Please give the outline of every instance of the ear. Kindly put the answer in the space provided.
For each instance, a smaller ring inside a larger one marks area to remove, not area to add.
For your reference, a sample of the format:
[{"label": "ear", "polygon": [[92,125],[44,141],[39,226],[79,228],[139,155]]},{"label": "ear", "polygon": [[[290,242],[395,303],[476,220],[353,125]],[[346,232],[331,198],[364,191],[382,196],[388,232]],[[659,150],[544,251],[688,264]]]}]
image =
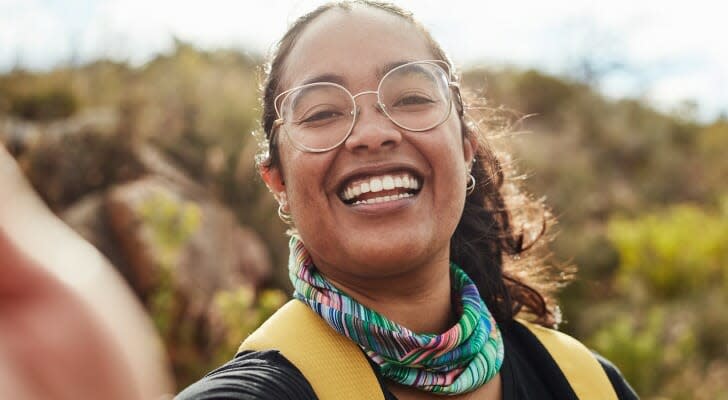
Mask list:
[{"label": "ear", "polygon": [[466,164],[466,169],[470,170],[472,161],[473,161],[478,149],[478,143],[476,137],[473,135],[465,135],[463,139],[463,150],[464,160]]},{"label": "ear", "polygon": [[285,184],[281,173],[279,168],[270,166],[259,166],[259,172],[261,177],[271,192],[276,196],[280,193],[285,191]]}]

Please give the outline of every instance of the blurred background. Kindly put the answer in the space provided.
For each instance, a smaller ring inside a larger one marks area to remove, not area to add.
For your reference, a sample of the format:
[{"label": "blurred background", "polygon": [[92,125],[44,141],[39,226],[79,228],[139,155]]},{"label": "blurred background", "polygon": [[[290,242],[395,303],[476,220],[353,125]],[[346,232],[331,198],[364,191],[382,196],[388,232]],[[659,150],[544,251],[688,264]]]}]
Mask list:
[{"label": "blurred background", "polygon": [[[576,278],[560,295],[565,329],[614,362],[645,399],[728,399],[728,127],[728,30],[724,16],[708,1],[587,2],[557,1],[483,2],[453,0],[444,5],[435,1],[399,1],[429,28],[458,65],[467,89],[516,122],[514,133],[493,138],[494,145],[512,152],[516,168],[527,177],[522,184],[533,196],[544,197],[559,219],[552,248],[556,262],[578,266]],[[257,150],[258,86],[265,55],[294,19],[322,2],[285,0],[184,2],[127,0],[0,0],[0,139],[48,206],[111,260],[146,307],[165,342],[179,389],[232,356],[240,340],[288,298],[286,227],[277,219],[275,202],[257,176],[253,160]]]}]

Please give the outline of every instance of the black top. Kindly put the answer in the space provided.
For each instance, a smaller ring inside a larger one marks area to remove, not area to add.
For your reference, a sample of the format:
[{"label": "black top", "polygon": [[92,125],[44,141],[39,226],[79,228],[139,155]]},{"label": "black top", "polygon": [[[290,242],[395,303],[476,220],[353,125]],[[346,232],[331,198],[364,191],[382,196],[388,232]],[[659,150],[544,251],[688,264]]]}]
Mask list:
[{"label": "black top", "polygon": [[[213,371],[181,392],[175,399],[179,400],[277,399],[303,400],[316,399],[314,391],[299,370],[276,350],[243,352],[236,355],[234,359]],[[505,358],[500,371],[502,383],[503,400],[542,400],[555,399],[562,400],[577,399],[567,380],[545,348],[531,332],[521,324],[515,322],[506,327],[501,327],[505,348]],[[621,375],[617,368],[608,361],[597,356],[620,400],[638,399],[637,395]],[[370,361],[385,396],[385,400],[396,400],[395,396],[387,390],[384,379],[379,373],[378,366]]]}]

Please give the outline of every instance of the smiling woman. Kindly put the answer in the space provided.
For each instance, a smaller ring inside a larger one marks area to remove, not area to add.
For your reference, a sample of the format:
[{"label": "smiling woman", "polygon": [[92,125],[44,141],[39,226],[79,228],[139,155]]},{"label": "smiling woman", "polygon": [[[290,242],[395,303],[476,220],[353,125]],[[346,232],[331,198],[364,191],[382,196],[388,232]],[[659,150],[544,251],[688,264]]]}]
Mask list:
[{"label": "smiling woman", "polygon": [[[474,123],[469,122],[454,70],[441,48],[410,14],[392,5],[361,1],[325,5],[300,18],[283,37],[271,61],[264,86],[262,123],[267,148],[259,159],[260,174],[280,204],[279,215],[293,225],[289,269],[296,297],[245,341],[235,358],[181,393],[179,399],[244,398],[347,398],[426,399],[443,395],[474,399],[559,398],[637,398],[612,364],[595,357],[573,339],[550,329],[557,322],[553,303],[545,291],[553,285],[545,274],[526,282],[527,268],[545,272],[533,251],[544,231],[529,243],[511,226],[511,205],[504,194],[513,190],[497,158]],[[547,215],[544,211],[534,225],[546,227]]]}]

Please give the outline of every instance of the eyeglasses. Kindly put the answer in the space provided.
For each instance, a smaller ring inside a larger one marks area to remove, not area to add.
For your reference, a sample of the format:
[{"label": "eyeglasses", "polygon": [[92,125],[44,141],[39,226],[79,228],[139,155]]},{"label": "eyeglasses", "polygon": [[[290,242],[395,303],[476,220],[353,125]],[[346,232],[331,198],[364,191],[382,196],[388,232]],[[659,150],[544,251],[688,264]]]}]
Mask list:
[{"label": "eyeglasses", "polygon": [[284,130],[294,146],[301,151],[317,153],[329,151],[339,146],[347,140],[353,130],[359,110],[356,101],[357,97],[368,94],[375,94],[377,98],[376,107],[398,127],[414,132],[425,132],[442,124],[450,116],[452,101],[451,87],[458,89],[457,84],[452,81],[447,62],[437,60],[426,60],[410,62],[396,67],[387,72],[380,81],[376,91],[364,91],[354,95],[341,85],[330,82],[316,82],[296,87],[280,93],[273,101],[278,119],[273,124],[273,136],[277,133],[277,128]]}]

